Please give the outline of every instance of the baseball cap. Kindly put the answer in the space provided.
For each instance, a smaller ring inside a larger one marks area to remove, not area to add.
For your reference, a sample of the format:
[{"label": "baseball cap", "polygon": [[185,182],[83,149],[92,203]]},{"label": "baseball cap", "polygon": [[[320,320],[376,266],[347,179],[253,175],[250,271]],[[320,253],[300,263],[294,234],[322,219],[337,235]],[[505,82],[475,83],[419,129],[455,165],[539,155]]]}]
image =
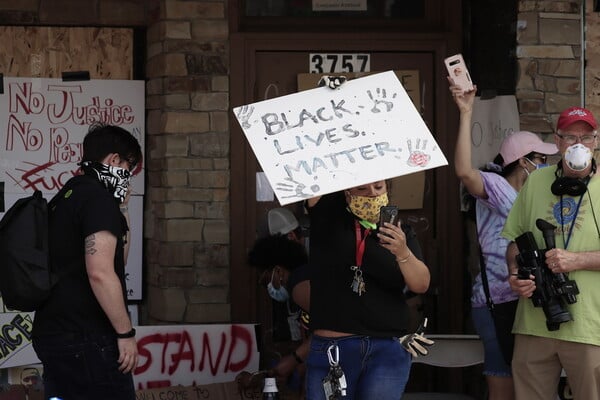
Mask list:
[{"label": "baseball cap", "polygon": [[582,121],[588,123],[594,130],[597,129],[597,122],[590,110],[580,107],[570,107],[562,112],[559,117],[557,123],[557,129],[562,130],[567,128],[573,123],[578,121]]},{"label": "baseball cap", "polygon": [[531,132],[525,131],[519,131],[511,134],[504,139],[500,147],[500,154],[503,159],[503,167],[519,159],[532,152],[536,152],[545,155],[549,155],[557,153],[558,149],[555,144],[542,141],[540,137]]},{"label": "baseball cap", "polygon": [[258,232],[258,237],[264,237],[272,235],[286,235],[300,226],[298,220],[290,210],[286,208],[281,207],[269,210],[265,219],[259,227]]}]

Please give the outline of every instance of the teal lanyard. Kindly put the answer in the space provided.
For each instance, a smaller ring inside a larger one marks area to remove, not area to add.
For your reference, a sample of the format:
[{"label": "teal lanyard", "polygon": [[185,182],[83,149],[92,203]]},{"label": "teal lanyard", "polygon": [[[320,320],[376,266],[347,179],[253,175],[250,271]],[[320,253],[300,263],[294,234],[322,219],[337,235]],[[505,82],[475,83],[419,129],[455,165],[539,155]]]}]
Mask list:
[{"label": "teal lanyard", "polygon": [[566,241],[564,238],[564,228],[563,205],[563,198],[561,195],[561,226],[563,235],[564,249],[566,250],[568,247],[572,233],[574,225],[575,225],[577,217],[583,197],[583,194],[582,194],[577,204],[577,205],[573,219],[569,228],[569,230]]}]

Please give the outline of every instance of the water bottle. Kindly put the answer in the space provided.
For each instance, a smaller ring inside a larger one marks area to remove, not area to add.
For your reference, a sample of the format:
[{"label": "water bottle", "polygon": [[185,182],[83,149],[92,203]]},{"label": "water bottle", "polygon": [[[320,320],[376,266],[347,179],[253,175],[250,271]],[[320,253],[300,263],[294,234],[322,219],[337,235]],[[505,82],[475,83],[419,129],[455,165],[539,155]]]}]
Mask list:
[{"label": "water bottle", "polygon": [[279,400],[279,396],[275,378],[270,377],[266,377],[264,381],[264,386],[263,391],[262,400]]}]

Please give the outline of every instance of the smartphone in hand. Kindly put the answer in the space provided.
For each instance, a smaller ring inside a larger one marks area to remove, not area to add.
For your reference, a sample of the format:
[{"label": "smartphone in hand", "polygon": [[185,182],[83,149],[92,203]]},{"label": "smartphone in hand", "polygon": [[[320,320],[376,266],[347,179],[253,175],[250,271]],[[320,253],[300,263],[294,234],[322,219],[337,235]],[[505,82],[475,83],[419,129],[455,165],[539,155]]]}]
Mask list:
[{"label": "smartphone in hand", "polygon": [[465,92],[473,90],[474,88],[471,78],[463,58],[462,54],[457,54],[452,56],[448,57],[444,60],[448,73],[450,77],[456,85],[460,86]]},{"label": "smartphone in hand", "polygon": [[378,227],[379,228],[384,226],[384,222],[390,223],[396,226],[399,220],[399,208],[396,206],[382,206],[380,209],[380,216],[379,220]]}]

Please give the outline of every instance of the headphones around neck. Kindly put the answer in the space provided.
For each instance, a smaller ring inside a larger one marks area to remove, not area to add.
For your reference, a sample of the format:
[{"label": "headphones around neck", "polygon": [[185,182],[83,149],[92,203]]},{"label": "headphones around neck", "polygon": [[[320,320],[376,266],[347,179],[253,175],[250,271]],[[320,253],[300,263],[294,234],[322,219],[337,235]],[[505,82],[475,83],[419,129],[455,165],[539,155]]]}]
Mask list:
[{"label": "headphones around neck", "polygon": [[[592,169],[589,175],[584,178],[575,178],[562,176],[562,160],[558,162],[555,174],[556,178],[551,187],[551,191],[553,194],[558,196],[567,195],[574,197],[582,195],[587,191],[587,186],[591,177],[595,174],[597,166],[596,165],[595,159],[592,159]],[[561,175],[559,177],[559,170]]]}]

